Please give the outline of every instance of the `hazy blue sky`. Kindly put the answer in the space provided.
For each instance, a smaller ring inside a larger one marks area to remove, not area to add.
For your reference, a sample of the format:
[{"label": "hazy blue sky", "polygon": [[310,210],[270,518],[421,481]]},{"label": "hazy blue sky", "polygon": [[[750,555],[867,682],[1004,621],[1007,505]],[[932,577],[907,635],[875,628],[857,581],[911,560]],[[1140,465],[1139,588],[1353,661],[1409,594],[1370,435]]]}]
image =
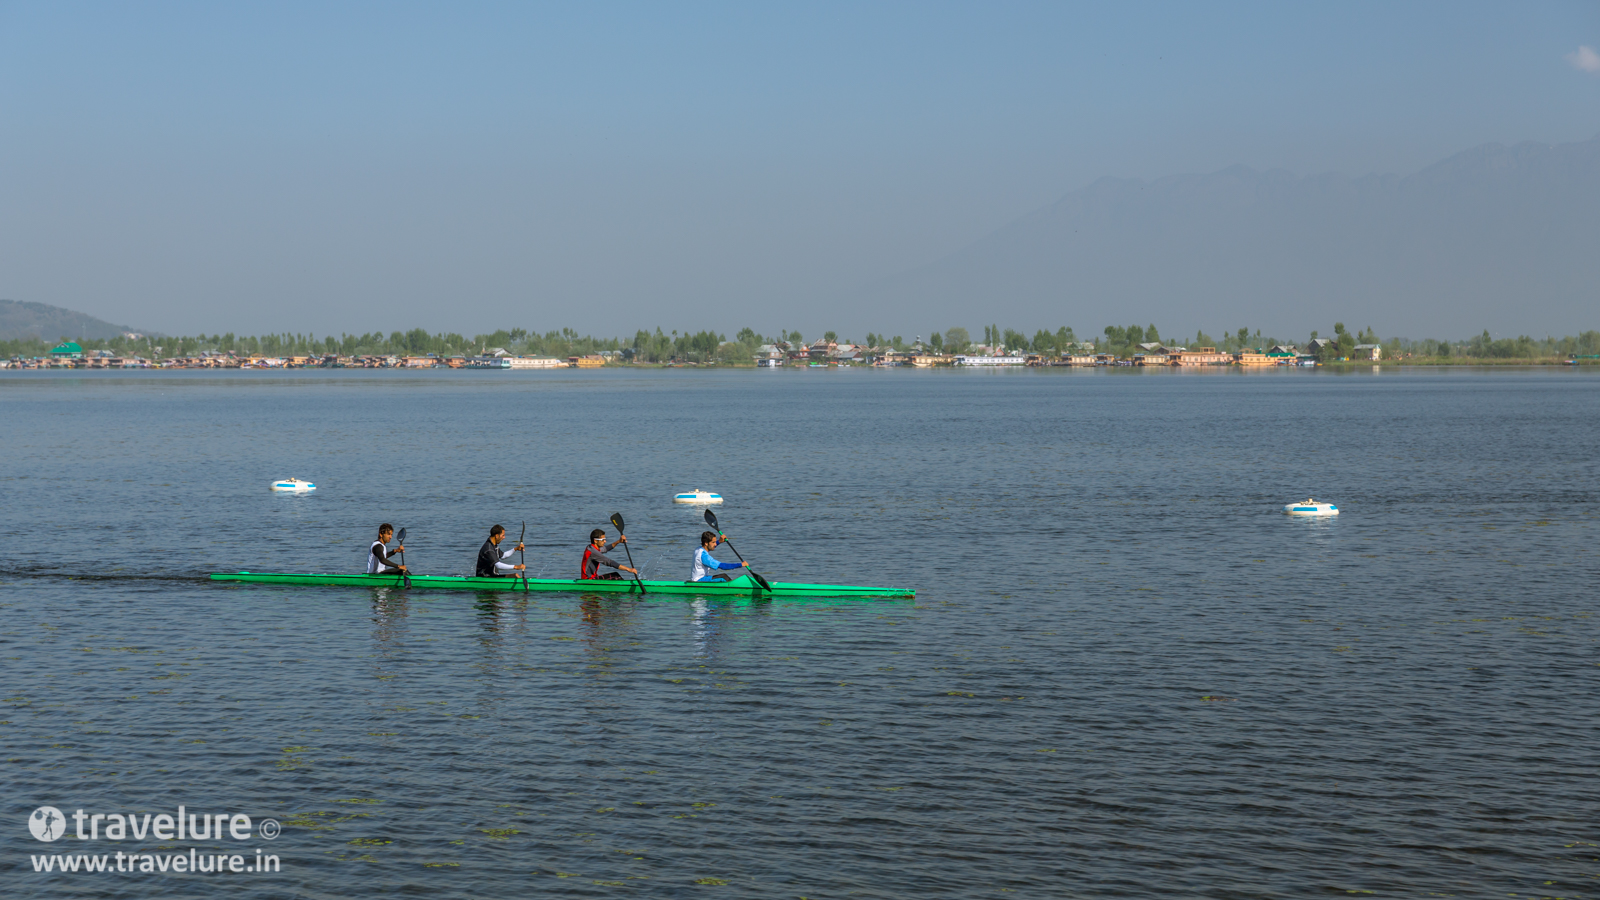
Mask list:
[{"label": "hazy blue sky", "polygon": [[[1297,172],[1407,172],[1485,141],[1583,141],[1600,131],[1600,3],[938,3],[775,4],[0,3],[0,298],[42,301],[165,332],[358,331],[421,327],[470,333],[510,325],[616,333],[644,327],[924,333],[929,323],[882,320],[868,307],[848,321],[818,311],[865,284],[932,261],[1102,175],[1148,178],[1242,164]],[[1075,321],[1071,308],[974,309],[968,328],[993,320],[1022,329],[1063,324],[1094,332],[1107,322]],[[1207,315],[1170,330],[1217,325]],[[1307,329],[1327,323],[1262,323]]]}]

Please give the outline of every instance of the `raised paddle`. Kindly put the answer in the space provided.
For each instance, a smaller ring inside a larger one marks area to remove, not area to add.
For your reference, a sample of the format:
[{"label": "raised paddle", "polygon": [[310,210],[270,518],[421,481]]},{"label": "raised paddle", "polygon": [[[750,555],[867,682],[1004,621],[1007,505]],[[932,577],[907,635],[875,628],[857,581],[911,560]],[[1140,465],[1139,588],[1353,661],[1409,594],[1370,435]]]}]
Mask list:
[{"label": "raised paddle", "polygon": [[[641,596],[647,593],[631,557],[631,550],[625,541],[623,545],[627,554],[630,568],[635,568],[635,578],[636,582],[640,588]],[[625,535],[625,531],[624,520],[620,513],[613,513],[610,518],[611,523],[617,528],[620,537]]]},{"label": "raised paddle", "polygon": [[[526,593],[528,588],[527,583],[525,555],[525,550],[519,550],[519,559],[522,565],[521,579],[524,581],[524,592]],[[526,524],[524,519],[522,526],[518,541],[519,548],[524,546],[523,539],[525,532]]]},{"label": "raised paddle", "polygon": [[[407,531],[405,528],[401,528],[397,535],[397,543],[403,548],[405,538]],[[403,583],[405,588],[410,588],[411,584],[408,572],[402,571],[402,575]],[[405,566],[403,549],[400,550],[401,565]]]},{"label": "raised paddle", "polygon": [[[728,540],[722,534],[715,515],[709,510],[704,510],[704,518],[707,523],[729,547],[743,563],[743,558]],[[771,592],[772,588],[769,583],[746,564],[745,568],[749,574],[764,590]]]}]

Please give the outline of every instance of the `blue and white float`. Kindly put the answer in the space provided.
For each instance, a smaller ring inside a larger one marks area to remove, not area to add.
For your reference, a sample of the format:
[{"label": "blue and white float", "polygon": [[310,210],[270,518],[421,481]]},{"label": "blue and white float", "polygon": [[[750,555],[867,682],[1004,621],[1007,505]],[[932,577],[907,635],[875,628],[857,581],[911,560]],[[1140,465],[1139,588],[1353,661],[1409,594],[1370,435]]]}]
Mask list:
[{"label": "blue and white float", "polygon": [[1340,512],[1334,504],[1316,501],[1310,498],[1304,501],[1288,504],[1282,508],[1285,513],[1294,516],[1337,516]]},{"label": "blue and white float", "polygon": [[715,493],[696,489],[692,491],[676,494],[674,498],[674,503],[689,504],[720,505],[723,501],[722,495]]},{"label": "blue and white float", "polygon": [[313,483],[295,478],[273,481],[270,486],[271,490],[277,492],[289,492],[300,493],[314,491],[317,486]]}]

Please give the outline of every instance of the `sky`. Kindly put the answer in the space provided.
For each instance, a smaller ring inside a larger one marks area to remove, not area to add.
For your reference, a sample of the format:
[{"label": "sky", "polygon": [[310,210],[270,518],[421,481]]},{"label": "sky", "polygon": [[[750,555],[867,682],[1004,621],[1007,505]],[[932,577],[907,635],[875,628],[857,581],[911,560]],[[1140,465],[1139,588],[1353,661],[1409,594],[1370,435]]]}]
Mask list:
[{"label": "sky", "polygon": [[[1480,143],[1585,141],[1600,132],[1600,3],[888,3],[34,3],[0,2],[0,298],[49,303],[166,334],[426,330],[471,334],[513,327],[627,336],[643,328],[908,334],[951,325],[1101,329],[1057,305],[974,310],[970,322],[901,322],[872,307],[839,306],[863,286],[927,265],[1103,176],[1149,179],[1242,165],[1295,172],[1408,173]],[[1297,334],[1318,323],[1264,322],[1259,327]],[[1179,332],[1228,316],[1201,310]],[[1447,310],[1419,311],[1449,332]]]}]

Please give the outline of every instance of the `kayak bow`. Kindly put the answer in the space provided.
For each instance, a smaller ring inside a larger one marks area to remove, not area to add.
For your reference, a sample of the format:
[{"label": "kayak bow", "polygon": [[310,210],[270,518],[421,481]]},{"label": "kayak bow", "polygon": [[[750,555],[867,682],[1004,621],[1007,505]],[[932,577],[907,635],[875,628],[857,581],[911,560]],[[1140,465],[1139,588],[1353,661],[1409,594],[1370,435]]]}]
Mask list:
[{"label": "kayak bow", "polygon": [[[699,582],[592,579],[557,579],[412,575],[410,580],[412,588],[446,590],[567,592],[574,593],[661,594],[711,596],[774,597],[853,597],[910,598],[915,596],[914,589],[881,587],[770,582],[770,592],[745,577],[734,581]],[[382,588],[401,587],[400,579],[393,575],[237,572],[209,574],[212,581],[268,584]]]}]

